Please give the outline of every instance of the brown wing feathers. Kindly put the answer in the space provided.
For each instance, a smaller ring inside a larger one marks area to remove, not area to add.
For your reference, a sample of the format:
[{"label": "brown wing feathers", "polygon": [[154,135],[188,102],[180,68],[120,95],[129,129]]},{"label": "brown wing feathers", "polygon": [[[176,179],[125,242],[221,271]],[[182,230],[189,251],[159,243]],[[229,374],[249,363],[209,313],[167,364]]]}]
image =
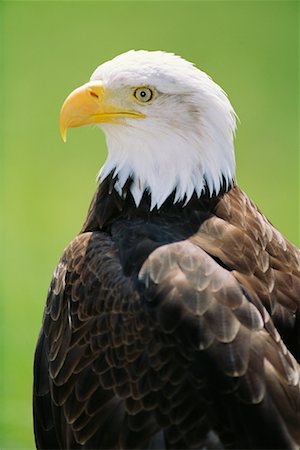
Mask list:
[{"label": "brown wing feathers", "polygon": [[34,402],[36,440],[38,448],[201,448],[206,445],[211,448],[295,448],[300,442],[300,403],[297,335],[300,285],[298,250],[282,238],[238,188],[234,188],[221,199],[203,203],[192,202],[179,217],[169,204],[167,209],[149,214],[146,220],[130,206],[123,220],[121,211],[126,210],[126,199],[111,208],[105,199],[104,231],[99,230],[102,196],[96,196],[84,230],[67,248],[56,270],[49,292],[42,330],[36,352]]},{"label": "brown wing feathers", "polygon": [[[277,448],[286,448],[293,445],[288,432],[299,441],[299,422],[300,418],[299,399],[299,369],[297,363],[287,350],[276,331],[268,314],[262,305],[257,308],[231,273],[222,268],[203,251],[190,243],[184,242],[159,248],[147,260],[140,274],[146,285],[151,286],[161,298],[160,306],[155,312],[157,320],[165,333],[177,337],[180,345],[202,351],[198,353],[199,363],[210,365],[218,376],[218,383],[213,387],[220,390],[219,394],[231,409],[230,402],[240,403],[243,410],[247,404],[258,405],[256,416],[252,418],[252,427],[248,426],[249,436],[244,436],[246,441],[239,440],[240,446],[246,447],[247,440],[256,448],[263,444],[269,448],[275,445],[275,438],[267,433],[263,441],[261,435],[255,442],[255,433],[259,427],[257,421],[261,421],[259,407],[268,402],[269,414],[274,410],[273,425],[278,421],[281,431],[277,436]],[[294,420],[281,425],[286,419],[287,414],[293,416]],[[226,418],[214,418],[223,422],[220,428],[226,424]],[[201,352],[207,359],[201,361]],[[286,400],[283,404],[280,399],[283,395]],[[231,431],[238,436],[238,430]]]}]

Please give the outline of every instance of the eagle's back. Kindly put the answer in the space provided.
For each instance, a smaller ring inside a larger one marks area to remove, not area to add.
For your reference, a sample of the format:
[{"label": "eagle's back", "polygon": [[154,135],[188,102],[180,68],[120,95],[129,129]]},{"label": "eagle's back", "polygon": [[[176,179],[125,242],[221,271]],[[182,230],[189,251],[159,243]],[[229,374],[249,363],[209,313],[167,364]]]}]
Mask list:
[{"label": "eagle's back", "polygon": [[66,249],[55,272],[50,288],[35,360],[34,412],[37,448],[188,448],[217,447],[244,448],[293,448],[300,443],[299,342],[299,302],[300,286],[299,251],[281,236],[237,187],[212,198],[204,195],[200,200],[194,196],[187,205],[173,203],[171,197],[160,210],[150,211],[147,194],[137,209],[126,187],[121,196],[115,192],[114,178],[110,177],[101,184],[95,196],[82,231]]}]

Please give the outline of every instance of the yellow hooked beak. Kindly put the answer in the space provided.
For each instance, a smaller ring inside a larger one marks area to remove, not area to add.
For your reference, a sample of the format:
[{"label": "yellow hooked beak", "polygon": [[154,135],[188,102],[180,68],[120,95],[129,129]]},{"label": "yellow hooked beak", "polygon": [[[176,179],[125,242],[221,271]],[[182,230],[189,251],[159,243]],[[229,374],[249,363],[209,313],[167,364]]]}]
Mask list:
[{"label": "yellow hooked beak", "polygon": [[93,81],[87,83],[73,91],[66,99],[62,107],[60,114],[60,130],[63,141],[66,142],[67,129],[94,123],[107,122],[117,122],[118,118],[122,117],[141,118],[145,117],[144,114],[133,111],[125,111],[121,108],[112,105],[107,102],[107,98],[108,96],[100,81]]}]

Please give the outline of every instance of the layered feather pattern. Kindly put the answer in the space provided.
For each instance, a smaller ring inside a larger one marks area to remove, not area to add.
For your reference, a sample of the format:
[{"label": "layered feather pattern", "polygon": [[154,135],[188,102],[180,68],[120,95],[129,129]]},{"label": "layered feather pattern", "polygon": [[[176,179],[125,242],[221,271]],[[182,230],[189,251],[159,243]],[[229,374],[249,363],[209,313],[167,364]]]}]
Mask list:
[{"label": "layered feather pattern", "polygon": [[188,449],[213,448],[296,448],[300,445],[299,340],[300,258],[299,251],[279,234],[240,189],[235,186],[215,197],[194,195],[188,204],[174,203],[172,195],[160,209],[149,210],[151,200],[146,192],[137,209],[130,190],[130,179],[126,184],[121,196],[113,187],[116,181],[112,174],[99,186],[82,231],[66,249],[56,269],[50,288],[35,359],[34,411],[37,448],[145,449],[150,448]]}]

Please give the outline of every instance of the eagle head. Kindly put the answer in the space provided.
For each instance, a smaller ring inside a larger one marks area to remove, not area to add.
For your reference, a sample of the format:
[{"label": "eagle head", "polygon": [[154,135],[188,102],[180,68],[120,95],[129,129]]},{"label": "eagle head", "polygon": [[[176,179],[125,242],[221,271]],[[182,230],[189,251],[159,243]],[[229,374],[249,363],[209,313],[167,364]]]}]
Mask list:
[{"label": "eagle head", "polygon": [[99,174],[101,179],[106,178],[112,171],[118,179],[116,187],[120,192],[130,176],[133,180],[131,191],[137,207],[145,190],[151,195],[151,208],[160,207],[172,192],[175,192],[174,202],[182,201],[186,204],[195,192],[199,198],[205,190],[210,195],[217,195],[224,186],[229,187],[234,180],[235,165],[233,140],[236,126],[236,115],[224,91],[205,73],[197,68],[193,64],[174,54],[158,51],[131,50],[99,66],[92,75],[89,82],[74,90],[66,99],[61,110],[60,123],[62,137],[66,141],[66,130],[70,128],[95,123],[100,126],[106,137],[108,152],[108,157]]}]

